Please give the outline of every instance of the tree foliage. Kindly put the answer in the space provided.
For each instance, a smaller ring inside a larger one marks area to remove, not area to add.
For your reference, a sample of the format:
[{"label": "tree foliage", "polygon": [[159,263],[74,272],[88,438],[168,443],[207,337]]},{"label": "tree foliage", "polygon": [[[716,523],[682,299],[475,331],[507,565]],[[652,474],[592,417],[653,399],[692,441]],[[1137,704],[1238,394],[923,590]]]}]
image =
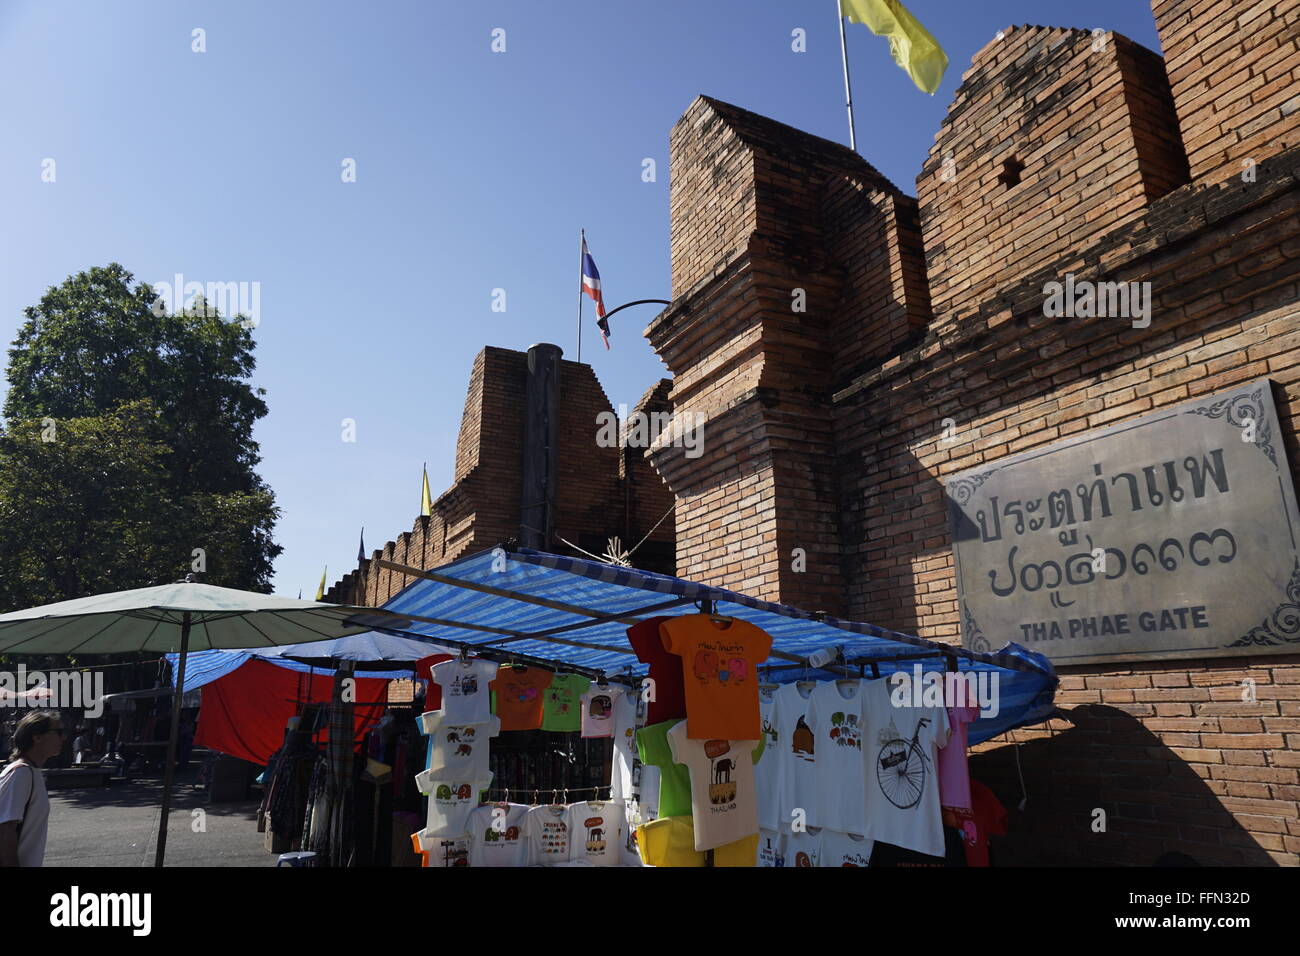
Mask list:
[{"label": "tree foliage", "polygon": [[154,294],[116,263],[68,278],[31,308],[10,352],[5,432],[0,437],[0,604],[5,610],[181,579],[201,559],[206,583],[267,592],[274,558],[282,551],[271,537],[279,509],[255,470],[260,458],[251,428],[267,412],[261,394],[245,381],[255,367],[251,335],[240,323],[201,313],[154,315]]}]

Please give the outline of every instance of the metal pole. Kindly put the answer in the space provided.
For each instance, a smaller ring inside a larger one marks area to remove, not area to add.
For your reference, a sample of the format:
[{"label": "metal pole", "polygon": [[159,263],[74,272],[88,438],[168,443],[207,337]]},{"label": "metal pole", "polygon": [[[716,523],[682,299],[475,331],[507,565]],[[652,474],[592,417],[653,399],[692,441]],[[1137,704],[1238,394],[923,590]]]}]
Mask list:
[{"label": "metal pole", "polygon": [[169,809],[178,741],[179,720],[184,690],[184,683],[188,645],[191,623],[191,612],[187,611],[183,613],[181,639],[169,738],[164,775],[164,787],[162,796],[161,817],[157,842],[155,861],[155,867],[163,867],[167,838]]},{"label": "metal pole", "polygon": [[585,244],[585,229],[580,229],[580,265],[579,274],[580,278],[577,317],[577,352],[576,361],[581,363],[582,318],[584,287],[584,273],[585,263],[583,257],[583,248]]},{"label": "metal pole", "polygon": [[849,69],[847,59],[844,18],[838,0],[836,0],[839,25],[847,110],[848,115],[850,138],[850,148],[856,151],[856,143],[854,117],[852,102]]}]

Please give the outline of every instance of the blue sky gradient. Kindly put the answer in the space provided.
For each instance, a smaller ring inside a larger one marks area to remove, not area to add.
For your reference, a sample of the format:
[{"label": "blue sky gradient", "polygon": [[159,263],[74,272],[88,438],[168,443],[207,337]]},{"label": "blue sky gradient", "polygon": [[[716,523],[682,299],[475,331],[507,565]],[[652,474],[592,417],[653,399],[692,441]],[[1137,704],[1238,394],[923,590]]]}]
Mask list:
[{"label": "blue sky gradient", "polygon": [[[11,343],[25,307],[72,273],[118,260],[141,281],[259,282],[262,293],[255,384],[266,389],[270,413],[255,431],[264,459],[261,470],[282,507],[275,591],[311,597],[327,563],[331,582],[352,568],[363,524],[368,552],[410,527],[419,509],[420,465],[427,460],[434,496],[448,487],[471,359],[486,344],[523,350],[538,340],[556,342],[574,359],[579,227],[585,227],[610,307],[632,299],[669,297],[668,131],[697,94],[705,93],[831,139],[847,142],[835,0],[665,0],[661,2],[272,2],[4,2],[0,4],[0,113],[7,121],[0,161],[0,338]],[[949,71],[936,97],[922,95],[889,58],[887,43],[857,25],[847,28],[860,153],[908,194],[970,58],[1002,28],[1021,23],[1113,29],[1158,52],[1150,6],[1141,0],[1097,0],[1086,8],[1056,0],[913,0],[908,5],[950,54]],[[602,350],[588,306],[583,348],[613,404],[631,403],[666,370],[641,335],[656,308],[631,309],[614,319],[612,352]],[[506,30],[506,53],[491,52],[492,29]],[[493,288],[506,289],[507,312],[491,311]],[[341,182],[341,163],[356,159],[357,182]],[[807,53],[791,52],[794,29],[807,32]],[[206,53],[191,51],[194,28],[206,30]],[[641,181],[646,156],[657,162],[657,182]],[[346,418],[356,420],[356,443],[340,440]],[[40,180],[46,158],[56,161],[56,182]]]}]

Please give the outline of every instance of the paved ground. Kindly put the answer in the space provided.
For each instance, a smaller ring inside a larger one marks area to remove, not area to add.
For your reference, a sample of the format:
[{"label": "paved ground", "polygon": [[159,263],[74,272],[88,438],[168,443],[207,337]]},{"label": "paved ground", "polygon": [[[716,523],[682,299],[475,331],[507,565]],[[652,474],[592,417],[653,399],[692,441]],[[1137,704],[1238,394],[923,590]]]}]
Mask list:
[{"label": "paved ground", "polygon": [[[119,783],[103,788],[50,789],[51,814],[45,866],[86,867],[121,866],[130,867],[153,866],[160,812],[162,786],[160,779],[138,778],[130,783]],[[264,835],[256,831],[256,811],[261,798],[235,803],[207,804],[205,793],[190,786],[197,769],[182,773],[173,789],[166,856],[168,866],[273,866],[276,858],[264,849]],[[198,832],[194,809],[201,809],[206,832]]]}]

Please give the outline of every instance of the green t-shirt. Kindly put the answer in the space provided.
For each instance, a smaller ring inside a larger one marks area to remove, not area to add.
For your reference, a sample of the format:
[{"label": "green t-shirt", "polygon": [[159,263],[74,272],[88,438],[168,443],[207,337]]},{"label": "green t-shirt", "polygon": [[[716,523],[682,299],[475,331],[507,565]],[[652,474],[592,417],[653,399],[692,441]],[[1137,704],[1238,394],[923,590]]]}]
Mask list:
[{"label": "green t-shirt", "polygon": [[551,684],[544,692],[544,708],[541,729],[545,731],[560,732],[572,732],[581,730],[581,697],[588,691],[591,681],[579,675],[557,673],[553,678]]},{"label": "green t-shirt", "polygon": [[[684,718],[676,718],[642,728],[635,733],[641,763],[660,767],[659,817],[692,816],[692,803],[689,770],[685,765],[673,762],[666,734]],[[752,763],[757,764],[765,748],[765,740],[760,737],[759,744],[751,753]]]}]

